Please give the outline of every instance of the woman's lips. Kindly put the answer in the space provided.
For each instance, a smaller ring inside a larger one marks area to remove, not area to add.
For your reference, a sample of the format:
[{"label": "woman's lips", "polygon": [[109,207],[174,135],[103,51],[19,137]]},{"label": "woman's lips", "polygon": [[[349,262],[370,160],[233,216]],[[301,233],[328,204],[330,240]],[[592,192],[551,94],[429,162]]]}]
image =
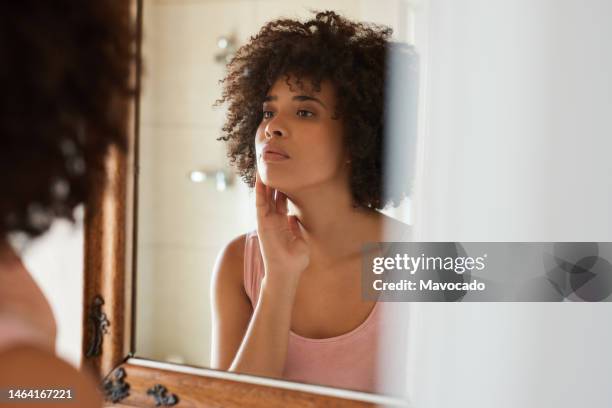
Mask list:
[{"label": "woman's lips", "polygon": [[266,142],[262,150],[262,159],[265,161],[276,161],[274,162],[283,161],[289,159],[289,155],[279,146],[276,146]]},{"label": "woman's lips", "polygon": [[271,151],[264,151],[262,155],[262,159],[265,161],[282,161],[287,160],[290,158],[289,157],[279,153]]}]

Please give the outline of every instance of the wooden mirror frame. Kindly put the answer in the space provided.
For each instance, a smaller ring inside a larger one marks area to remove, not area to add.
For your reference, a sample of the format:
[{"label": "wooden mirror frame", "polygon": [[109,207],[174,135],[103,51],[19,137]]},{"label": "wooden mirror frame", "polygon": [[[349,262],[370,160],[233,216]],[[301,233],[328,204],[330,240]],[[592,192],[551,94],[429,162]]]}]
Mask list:
[{"label": "wooden mirror frame", "polygon": [[[85,219],[83,325],[82,368],[93,372],[99,379],[106,402],[105,406],[143,407],[155,404],[164,406],[241,407],[318,407],[323,406],[346,407],[373,407],[379,404],[390,406],[402,406],[403,402],[394,398],[360,392],[258,377],[203,368],[159,362],[135,357],[134,348],[135,271],[135,242],[138,175],[138,133],[139,101],[137,97],[124,107],[126,132],[128,136],[128,151],[124,152],[114,148],[108,153],[106,182],[95,186],[95,191],[86,206]],[[142,0],[129,0],[125,9],[137,28],[137,52],[139,56],[142,27]],[[140,82],[140,61],[135,61],[132,71],[133,82],[138,90]]]}]

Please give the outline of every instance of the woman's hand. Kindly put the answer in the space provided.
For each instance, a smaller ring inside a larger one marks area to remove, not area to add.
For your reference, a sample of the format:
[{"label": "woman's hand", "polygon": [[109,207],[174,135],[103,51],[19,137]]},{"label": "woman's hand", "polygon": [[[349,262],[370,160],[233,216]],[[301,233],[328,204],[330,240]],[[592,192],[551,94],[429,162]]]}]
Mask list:
[{"label": "woman's hand", "polygon": [[267,283],[278,283],[282,285],[291,284],[297,285],[301,272],[306,269],[310,261],[309,248],[303,237],[300,224],[296,216],[288,215],[287,202],[287,195],[263,184],[258,173],[256,173],[255,189],[256,193],[257,221],[257,228],[260,246],[265,268],[265,279]]}]

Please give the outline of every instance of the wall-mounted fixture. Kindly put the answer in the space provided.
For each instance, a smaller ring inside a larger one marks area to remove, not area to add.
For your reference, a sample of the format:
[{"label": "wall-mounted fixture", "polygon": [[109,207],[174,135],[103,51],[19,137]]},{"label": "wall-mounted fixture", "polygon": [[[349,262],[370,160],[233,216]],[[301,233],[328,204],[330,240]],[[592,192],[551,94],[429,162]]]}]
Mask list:
[{"label": "wall-mounted fixture", "polygon": [[237,42],[233,34],[228,36],[222,36],[217,39],[217,47],[219,50],[215,56],[215,61],[224,65],[230,62],[235,53],[237,49]]},{"label": "wall-mounted fixture", "polygon": [[201,170],[193,170],[189,172],[189,178],[191,182],[196,183],[213,182],[217,191],[225,191],[228,187],[232,185],[234,180],[234,175],[229,171],[219,169],[217,170],[211,170],[207,171]]}]

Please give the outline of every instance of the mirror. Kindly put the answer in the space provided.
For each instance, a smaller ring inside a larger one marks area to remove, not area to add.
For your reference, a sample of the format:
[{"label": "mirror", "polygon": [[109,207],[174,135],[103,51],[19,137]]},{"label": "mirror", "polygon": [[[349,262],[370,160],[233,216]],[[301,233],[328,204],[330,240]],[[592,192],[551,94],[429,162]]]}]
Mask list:
[{"label": "mirror", "polygon": [[[203,367],[211,367],[211,277],[216,258],[223,247],[234,238],[256,228],[255,195],[229,166],[224,143],[215,139],[220,136],[226,113],[223,107],[212,107],[221,94],[220,81],[226,74],[226,65],[237,48],[241,46],[267,22],[282,16],[301,19],[313,18],[310,10],[333,10],[352,20],[379,23],[393,28],[395,41],[410,42],[410,14],[405,1],[385,1],[341,0],[307,1],[238,0],[225,2],[206,0],[143,0],[143,36],[142,53],[144,62],[139,117],[135,261],[136,280],[135,321],[135,356],[159,361]],[[387,212],[406,221],[408,210],[407,204]]]}]

